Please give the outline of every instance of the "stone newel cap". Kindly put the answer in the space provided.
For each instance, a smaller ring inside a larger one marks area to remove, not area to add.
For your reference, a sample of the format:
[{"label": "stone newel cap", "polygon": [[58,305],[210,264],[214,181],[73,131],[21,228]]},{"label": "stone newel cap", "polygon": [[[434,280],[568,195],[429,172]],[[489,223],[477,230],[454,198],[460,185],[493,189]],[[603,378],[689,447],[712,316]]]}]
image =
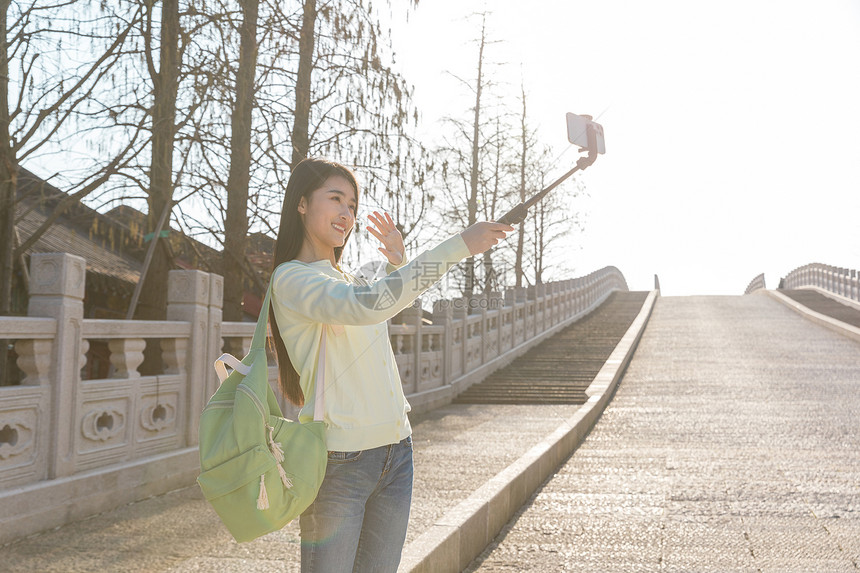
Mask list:
[{"label": "stone newel cap", "polygon": [[199,270],[173,270],[168,272],[168,304],[196,304],[207,306],[210,301],[210,274]]},{"label": "stone newel cap", "polygon": [[33,253],[30,257],[30,295],[55,296],[66,296],[83,300],[85,291],[86,262],[84,258],[66,253]]}]

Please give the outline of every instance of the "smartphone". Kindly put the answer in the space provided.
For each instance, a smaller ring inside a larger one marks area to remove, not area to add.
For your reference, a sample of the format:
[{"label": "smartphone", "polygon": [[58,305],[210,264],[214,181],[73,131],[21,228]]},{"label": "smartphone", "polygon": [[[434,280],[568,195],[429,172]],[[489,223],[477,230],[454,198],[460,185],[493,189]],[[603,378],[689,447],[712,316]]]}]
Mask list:
[{"label": "smartphone", "polygon": [[589,147],[588,142],[588,129],[591,128],[595,133],[597,148],[597,152],[601,154],[605,154],[605,145],[603,127],[592,120],[591,116],[587,115],[579,115],[567,112],[566,116],[567,122],[568,138],[571,143],[586,149]]}]

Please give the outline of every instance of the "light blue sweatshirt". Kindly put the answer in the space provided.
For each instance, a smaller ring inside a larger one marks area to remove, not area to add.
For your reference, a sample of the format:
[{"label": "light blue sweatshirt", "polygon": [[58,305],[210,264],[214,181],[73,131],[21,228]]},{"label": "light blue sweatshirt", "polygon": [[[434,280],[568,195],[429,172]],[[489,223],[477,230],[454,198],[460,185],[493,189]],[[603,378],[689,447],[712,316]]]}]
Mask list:
[{"label": "light blue sweatshirt", "polygon": [[325,392],[324,397],[327,446],[330,451],[358,451],[398,442],[412,434],[407,414],[411,408],[405,397],[390,341],[386,321],[408,306],[447,272],[450,268],[471,255],[460,233],[419,254],[413,261],[385,267],[389,275],[371,283],[335,268],[328,259],[307,263],[295,260],[279,265],[273,276],[272,300],[277,325],[294,367],[300,376],[300,383],[306,403],[299,413],[299,420],[305,422],[313,419],[316,374],[321,330],[326,324]]}]

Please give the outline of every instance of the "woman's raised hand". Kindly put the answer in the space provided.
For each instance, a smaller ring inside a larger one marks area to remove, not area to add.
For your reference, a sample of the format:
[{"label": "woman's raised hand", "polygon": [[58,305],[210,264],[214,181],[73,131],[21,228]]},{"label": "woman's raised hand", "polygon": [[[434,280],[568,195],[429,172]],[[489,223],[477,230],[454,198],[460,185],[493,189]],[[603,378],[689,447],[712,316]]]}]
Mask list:
[{"label": "woman's raised hand", "polygon": [[482,221],[474,224],[460,233],[468,247],[471,255],[476,255],[484,252],[494,246],[502,239],[506,238],[506,233],[515,230],[514,227],[507,224],[486,221]]},{"label": "woman's raised hand", "polygon": [[384,254],[391,264],[396,266],[402,262],[405,248],[401,234],[395,225],[390,215],[386,212],[384,218],[377,210],[367,217],[378,227],[377,231],[368,225],[367,230],[383,243],[384,247],[378,249]]}]

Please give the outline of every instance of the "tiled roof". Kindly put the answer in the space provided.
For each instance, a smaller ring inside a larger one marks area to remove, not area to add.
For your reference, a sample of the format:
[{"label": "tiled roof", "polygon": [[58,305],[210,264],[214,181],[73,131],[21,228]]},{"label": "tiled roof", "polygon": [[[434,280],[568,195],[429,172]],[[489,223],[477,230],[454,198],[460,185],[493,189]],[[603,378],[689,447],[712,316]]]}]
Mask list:
[{"label": "tiled roof", "polygon": [[[65,224],[61,216],[26,252],[26,254],[48,252],[65,252],[85,258],[88,271],[117,278],[133,284],[138,281],[143,263],[130,257],[125,257],[103,246],[100,241],[93,240],[75,229]],[[22,242],[31,236],[47,218],[37,209],[32,209],[16,222]],[[18,212],[22,213],[28,206],[19,201]]]}]

